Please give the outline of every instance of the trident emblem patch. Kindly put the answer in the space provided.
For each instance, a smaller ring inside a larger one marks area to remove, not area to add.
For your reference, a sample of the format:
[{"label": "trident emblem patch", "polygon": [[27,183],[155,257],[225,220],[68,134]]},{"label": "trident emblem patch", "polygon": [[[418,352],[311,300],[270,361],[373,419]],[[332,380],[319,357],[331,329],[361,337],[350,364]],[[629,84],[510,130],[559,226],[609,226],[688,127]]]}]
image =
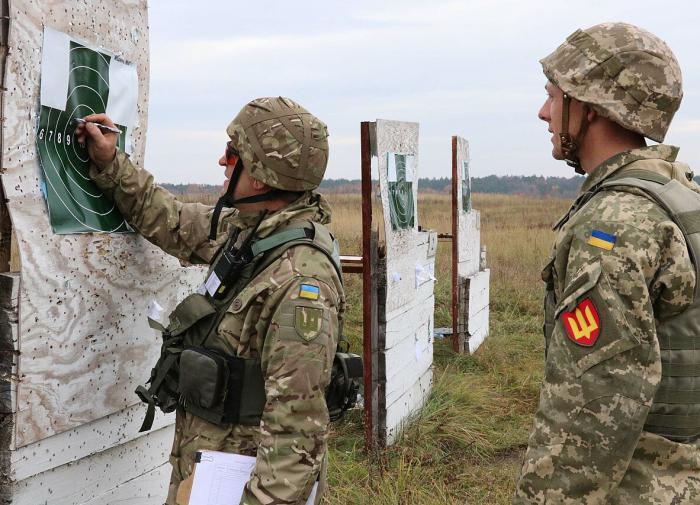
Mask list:
[{"label": "trident emblem patch", "polygon": [[589,347],[594,345],[600,333],[600,318],[597,310],[591,299],[585,299],[571,312],[562,312],[562,320],[568,336],[573,342],[579,345]]}]

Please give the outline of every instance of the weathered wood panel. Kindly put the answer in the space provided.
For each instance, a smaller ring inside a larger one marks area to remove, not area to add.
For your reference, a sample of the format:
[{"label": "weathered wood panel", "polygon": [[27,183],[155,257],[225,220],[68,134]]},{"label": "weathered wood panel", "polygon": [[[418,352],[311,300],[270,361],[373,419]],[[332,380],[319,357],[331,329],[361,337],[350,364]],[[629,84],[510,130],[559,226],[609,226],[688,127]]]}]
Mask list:
[{"label": "weathered wood panel", "polygon": [[[403,425],[421,408],[430,392],[432,357],[434,299],[434,266],[437,235],[433,232],[418,232],[418,123],[377,120],[374,131],[386,250],[386,258],[382,264],[385,274],[385,289],[383,293],[383,303],[378,303],[382,313],[378,353],[380,357],[379,375],[381,402],[380,435],[386,444],[391,444],[399,434]],[[395,154],[406,155],[405,165],[400,165],[398,160],[389,158]],[[412,185],[399,185],[405,180]]]},{"label": "weathered wood panel", "polygon": [[480,239],[480,213],[471,206],[471,185],[469,167],[469,145],[466,139],[455,135],[453,139],[453,177],[455,181],[453,185],[453,213],[454,227],[453,246],[455,250],[456,268],[456,276],[453,272],[453,282],[457,284],[453,289],[453,295],[458,297],[453,304],[453,309],[456,313],[456,322],[455,329],[456,349],[460,352],[474,353],[488,335],[489,299],[489,272],[481,267],[482,251]]},{"label": "weathered wood panel", "polygon": [[146,474],[124,483],[106,493],[80,505],[161,505],[167,495],[171,468],[170,464],[165,464],[158,467]]},{"label": "weathered wood panel", "polygon": [[[162,476],[166,471],[163,463],[167,460],[174,430],[173,425],[152,433],[149,437],[142,437],[75,462],[52,469],[15,484],[13,491],[13,505],[78,505],[98,501],[105,504],[101,499],[120,486],[160,469],[158,476]],[[144,490],[151,495],[144,503],[151,505],[162,504],[165,500],[165,494],[155,497],[167,484],[167,479],[162,483],[157,483],[147,477],[137,494],[143,494]],[[145,485],[153,486],[147,492]],[[124,503],[133,503],[128,500]]]},{"label": "weathered wood panel", "polygon": [[11,456],[9,477],[14,481],[21,481],[57,467],[74,462],[143,436],[149,437],[158,430],[174,423],[174,414],[165,415],[157,411],[152,431],[145,433],[138,433],[145,413],[145,405],[135,405],[113,414],[12,451]]},{"label": "weathered wood panel", "polygon": [[148,32],[146,0],[120,0],[108,2],[77,0],[18,0],[11,2],[9,48],[6,70],[5,121],[3,125],[2,180],[21,258],[19,345],[20,355],[14,447],[21,447],[96,420],[136,404],[135,387],[146,379],[158,352],[158,336],[147,326],[145,316],[149,300],[156,298],[167,310],[200,282],[203,274],[200,269],[183,269],[174,258],[169,258],[144,240],[134,235],[54,235],[50,227],[45,203],[40,190],[40,174],[35,145],[35,133],[38,117],[42,27],[46,25],[116,54],[137,66],[139,78],[138,118],[133,134],[134,150],[132,158],[138,164],[144,159],[148,84]]}]

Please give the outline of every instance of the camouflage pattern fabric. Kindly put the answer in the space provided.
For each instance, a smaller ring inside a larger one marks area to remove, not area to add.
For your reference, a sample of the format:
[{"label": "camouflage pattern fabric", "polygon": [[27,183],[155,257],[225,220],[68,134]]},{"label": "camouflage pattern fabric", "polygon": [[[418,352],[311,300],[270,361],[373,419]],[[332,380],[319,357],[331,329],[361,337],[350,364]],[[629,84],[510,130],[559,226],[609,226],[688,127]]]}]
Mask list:
[{"label": "camouflage pattern fabric", "polygon": [[[190,414],[178,411],[175,437],[170,459],[173,469],[167,505],[175,505],[178,486],[192,474],[196,452],[203,449],[231,452],[258,457],[254,473],[246,488],[241,504],[291,504],[304,503],[319,475],[326,451],[327,428],[329,420],[324,395],[328,383],[338,337],[338,329],[345,310],[345,300],[341,282],[330,260],[321,252],[304,245],[291,248],[280,258],[257,276],[233,301],[219,327],[217,336],[206,343],[207,347],[244,357],[260,357],[265,378],[266,404],[260,427],[234,425],[219,427]],[[171,193],[155,185],[149,173],[134,166],[121,152],[112,163],[100,171],[92,167],[91,176],[106,193],[111,196],[131,225],[150,241],[174,256],[195,263],[209,263],[226,239],[230,225],[249,229],[258,215],[246,215],[230,209],[223,212],[216,241],[208,241],[212,208],[199,204],[178,202]],[[290,223],[313,221],[323,224],[330,222],[330,206],[319,193],[307,192],[297,200],[266,218],[257,232],[261,238]],[[310,288],[314,296],[304,295]]]},{"label": "camouflage pattern fabric", "polygon": [[633,25],[622,23],[603,23],[584,30],[578,30],[568,37],[565,42],[552,53],[541,60],[543,70],[548,79],[573,98],[590,105],[596,112],[629,129],[661,143],[682,100],[682,77],[680,67],[672,51],[664,41],[651,33]]},{"label": "camouflage pattern fabric", "polygon": [[283,97],[268,97],[256,99],[244,106],[227,128],[227,132],[240,154],[243,164],[250,172],[253,177],[274,188],[292,191],[306,191],[318,187],[324,176],[328,159],[328,132],[325,124],[293,100]]},{"label": "camouflage pattern fabric", "polygon": [[555,227],[557,233],[549,264],[542,273],[550,289],[545,299],[546,368],[537,412],[513,502],[517,504],[700,504],[700,441],[683,445],[642,430],[661,376],[660,350],[656,335],[656,325],[683,311],[693,299],[695,272],[682,233],[659,206],[637,191],[603,191],[586,200],[586,192],[611,176],[633,168],[682,177],[696,192],[700,190],[684,176],[687,166],[675,162],[677,148],[661,145],[617,154],[596,168],[587,178],[580,197]]}]

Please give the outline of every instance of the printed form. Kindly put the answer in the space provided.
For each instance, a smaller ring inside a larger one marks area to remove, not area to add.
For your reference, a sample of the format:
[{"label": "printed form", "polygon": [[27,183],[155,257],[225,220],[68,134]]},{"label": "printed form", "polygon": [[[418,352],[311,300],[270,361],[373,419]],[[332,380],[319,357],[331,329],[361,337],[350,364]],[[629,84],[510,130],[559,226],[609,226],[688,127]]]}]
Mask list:
[{"label": "printed form", "polygon": [[[201,456],[195,466],[194,477],[189,501],[189,505],[238,505],[244,489],[255,466],[256,458],[249,456],[213,451],[200,451]],[[313,505],[317,491],[318,482],[316,482],[306,503],[308,505]]]}]

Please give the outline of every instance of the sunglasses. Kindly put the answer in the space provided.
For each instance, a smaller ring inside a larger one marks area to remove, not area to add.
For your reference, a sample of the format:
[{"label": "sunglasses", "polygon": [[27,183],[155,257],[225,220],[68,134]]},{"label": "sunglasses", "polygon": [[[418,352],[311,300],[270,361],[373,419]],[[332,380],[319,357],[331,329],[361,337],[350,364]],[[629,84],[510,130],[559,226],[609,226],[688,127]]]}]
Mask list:
[{"label": "sunglasses", "polygon": [[233,145],[231,141],[228,141],[226,147],[225,152],[225,156],[227,165],[236,165],[236,164],[240,158],[240,155],[236,148]]}]

